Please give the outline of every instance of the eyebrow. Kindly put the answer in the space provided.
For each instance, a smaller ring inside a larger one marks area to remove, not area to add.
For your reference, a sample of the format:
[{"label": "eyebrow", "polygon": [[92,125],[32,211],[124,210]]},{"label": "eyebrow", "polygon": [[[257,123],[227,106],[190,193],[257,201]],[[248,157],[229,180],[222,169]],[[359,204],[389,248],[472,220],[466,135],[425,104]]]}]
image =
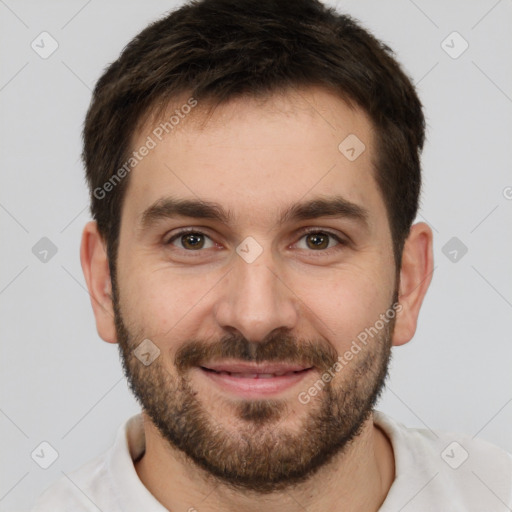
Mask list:
[{"label": "eyebrow", "polygon": [[[183,217],[214,220],[227,225],[233,223],[234,217],[231,211],[227,211],[219,204],[207,201],[168,197],[164,197],[159,199],[141,213],[138,227],[142,231],[149,229],[162,220]],[[296,221],[307,220],[324,217],[339,217],[355,221],[361,224],[367,229],[369,228],[369,211],[365,208],[346,199],[341,196],[330,196],[316,198],[306,202],[294,204],[282,211],[279,220],[279,224]]]}]

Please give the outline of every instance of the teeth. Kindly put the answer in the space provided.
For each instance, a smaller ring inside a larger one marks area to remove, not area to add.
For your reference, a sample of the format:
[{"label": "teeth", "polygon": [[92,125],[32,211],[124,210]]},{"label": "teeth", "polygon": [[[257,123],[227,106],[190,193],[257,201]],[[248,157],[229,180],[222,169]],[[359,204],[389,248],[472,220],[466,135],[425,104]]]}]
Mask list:
[{"label": "teeth", "polygon": [[218,371],[204,368],[207,370],[216,373],[219,375],[225,375],[238,378],[248,378],[257,379],[272,378],[284,376],[289,376],[306,371],[306,369],[302,370],[294,371],[283,372],[269,373],[252,373],[236,372]]},{"label": "teeth", "polygon": [[291,375],[297,372],[290,371],[292,372],[269,373],[265,374],[260,373],[260,374],[251,373],[231,372],[222,371],[217,373],[221,375],[227,375],[238,378],[272,378],[281,376],[286,375]]}]

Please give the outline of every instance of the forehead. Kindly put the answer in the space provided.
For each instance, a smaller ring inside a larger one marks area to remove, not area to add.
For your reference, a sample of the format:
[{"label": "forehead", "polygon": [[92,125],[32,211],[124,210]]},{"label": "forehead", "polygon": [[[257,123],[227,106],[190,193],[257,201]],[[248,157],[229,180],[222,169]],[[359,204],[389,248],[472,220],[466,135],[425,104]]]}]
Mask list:
[{"label": "forehead", "polygon": [[141,224],[149,206],[166,197],[222,203],[234,222],[250,221],[275,223],[277,216],[299,202],[317,197],[340,196],[349,202],[369,210],[384,208],[374,178],[374,159],[375,147],[372,123],[364,112],[347,104],[336,95],[322,88],[309,89],[271,96],[265,99],[239,98],[212,109],[198,101],[193,108],[179,108],[192,103],[184,96],[183,103],[175,102],[161,118],[152,118],[136,131],[132,145],[135,151],[146,145],[152,147],[131,172],[125,200],[127,221],[134,226]]}]

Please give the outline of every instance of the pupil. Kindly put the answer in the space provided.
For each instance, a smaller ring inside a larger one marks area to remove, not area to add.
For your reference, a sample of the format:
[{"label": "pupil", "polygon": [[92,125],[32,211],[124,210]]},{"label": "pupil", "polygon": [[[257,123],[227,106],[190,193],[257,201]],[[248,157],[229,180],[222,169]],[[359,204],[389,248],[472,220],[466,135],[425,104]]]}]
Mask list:
[{"label": "pupil", "polygon": [[185,243],[184,244],[186,247],[187,245],[192,247],[193,248],[197,248],[201,243],[201,235],[195,234],[188,234],[184,236]]},{"label": "pupil", "polygon": [[314,234],[310,236],[310,240],[316,248],[317,248],[321,246],[325,246],[325,241],[327,240],[327,236],[324,234]]}]

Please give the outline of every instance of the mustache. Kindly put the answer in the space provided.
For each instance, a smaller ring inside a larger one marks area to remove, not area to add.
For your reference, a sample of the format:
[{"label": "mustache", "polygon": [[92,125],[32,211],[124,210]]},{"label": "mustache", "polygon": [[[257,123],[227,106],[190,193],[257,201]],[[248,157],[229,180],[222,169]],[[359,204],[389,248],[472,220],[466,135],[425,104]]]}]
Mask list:
[{"label": "mustache", "polygon": [[176,367],[180,373],[184,373],[187,369],[228,359],[234,359],[247,362],[260,363],[265,362],[298,364],[315,367],[321,371],[325,371],[334,365],[339,355],[332,345],[323,340],[315,340],[298,339],[283,330],[276,330],[260,342],[252,342],[239,335],[228,335],[216,342],[206,342],[198,340],[191,340],[178,349],[175,355],[174,362]]}]

